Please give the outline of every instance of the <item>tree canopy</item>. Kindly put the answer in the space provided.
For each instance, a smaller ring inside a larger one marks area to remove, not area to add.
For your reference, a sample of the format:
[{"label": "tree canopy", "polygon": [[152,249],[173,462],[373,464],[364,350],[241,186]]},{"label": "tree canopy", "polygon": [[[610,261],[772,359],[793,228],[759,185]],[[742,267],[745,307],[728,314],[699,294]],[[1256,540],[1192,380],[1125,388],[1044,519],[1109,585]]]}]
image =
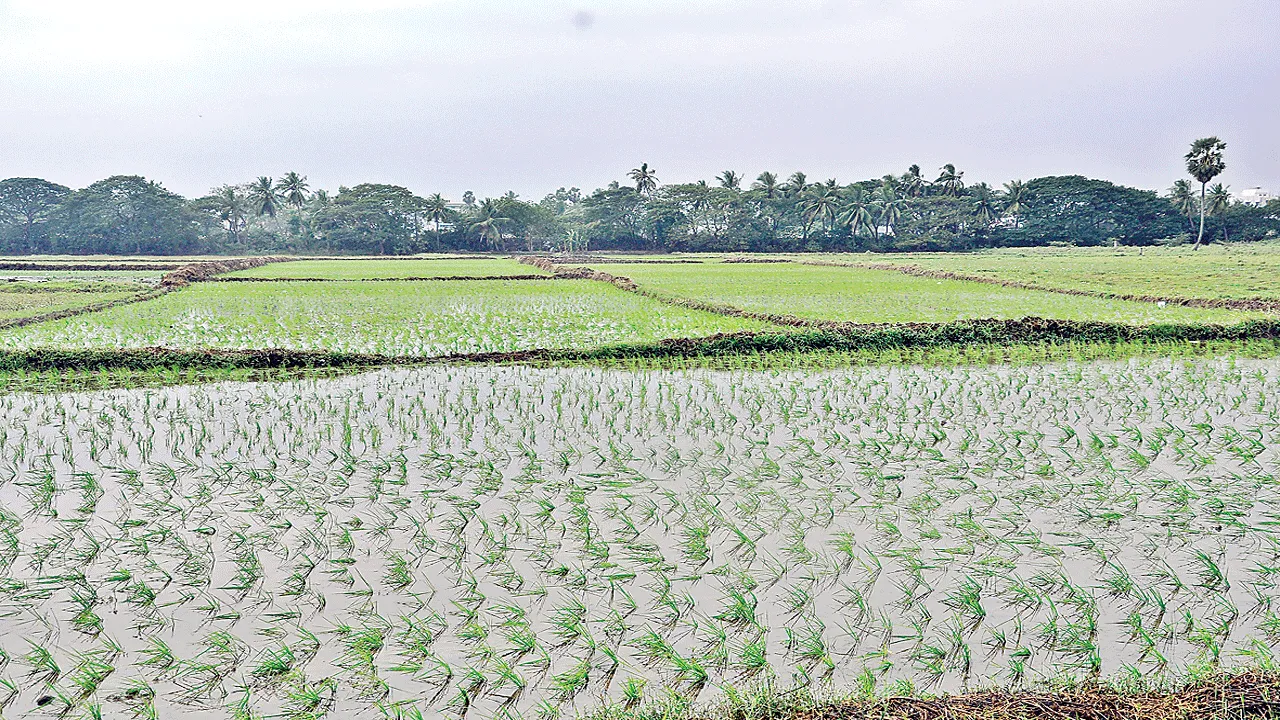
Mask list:
[{"label": "tree canopy", "polygon": [[1182,239],[1198,230],[1195,215],[1205,207],[1206,237],[1249,241],[1280,233],[1280,202],[1261,209],[1232,202],[1228,188],[1216,188],[1203,204],[1187,180],[1178,181],[1168,196],[1080,176],[1056,176],[1002,183],[966,182],[964,170],[945,163],[931,182],[917,164],[900,174],[842,183],[835,179],[816,181],[801,173],[762,172],[748,185],[744,174],[727,169],[709,181],[660,184],[655,168],[642,163],[620,180],[589,193],[566,187],[532,202],[510,192],[495,198],[477,198],[469,191],[456,203],[436,192],[423,197],[405,187],[367,182],[334,192],[312,188],[303,174],[289,172],[216,188],[206,196],[189,201],[142,177],[117,175],[77,191],[43,180],[23,177],[0,181],[0,245],[9,254],[48,252],[82,254],[278,253],[403,254],[432,251],[646,250],[651,251],[956,251],[1005,246],[1145,244]]}]

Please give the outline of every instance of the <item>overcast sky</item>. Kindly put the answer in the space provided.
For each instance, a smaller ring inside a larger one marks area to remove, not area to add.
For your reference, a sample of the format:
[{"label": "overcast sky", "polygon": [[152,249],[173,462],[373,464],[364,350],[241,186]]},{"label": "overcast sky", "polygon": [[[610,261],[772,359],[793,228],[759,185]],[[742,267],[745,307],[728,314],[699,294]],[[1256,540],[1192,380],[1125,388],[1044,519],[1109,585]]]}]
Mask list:
[{"label": "overcast sky", "polygon": [[1194,137],[1216,133],[1228,142],[1226,182],[1237,190],[1256,185],[1280,189],[1280,0],[1247,0],[365,0],[0,0],[0,177],[39,175],[77,188],[111,174],[144,174],[185,195],[200,195],[216,185],[297,170],[319,188],[383,181],[457,198],[468,188],[481,197],[512,190],[534,199],[559,186],[599,187],[645,161],[664,182],[690,181],[733,168],[753,179],[762,169],[849,181],[901,172],[914,161],[932,176],[943,162],[955,162],[971,182],[1077,173],[1150,188],[1166,188],[1182,172],[1181,157]]}]

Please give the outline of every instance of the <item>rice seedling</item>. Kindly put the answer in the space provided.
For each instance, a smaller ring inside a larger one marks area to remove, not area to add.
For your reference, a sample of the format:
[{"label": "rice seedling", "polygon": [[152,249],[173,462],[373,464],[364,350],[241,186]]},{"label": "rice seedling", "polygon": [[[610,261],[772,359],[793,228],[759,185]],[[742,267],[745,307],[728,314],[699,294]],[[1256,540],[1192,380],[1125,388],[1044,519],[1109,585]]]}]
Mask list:
[{"label": "rice seedling", "polygon": [[213,717],[424,716],[466,712],[468,717],[567,716],[604,700],[636,705],[672,694],[683,701],[758,682],[941,690],[1135,674],[1150,682],[1174,681],[1204,667],[1265,666],[1280,629],[1272,596],[1280,574],[1280,490],[1270,469],[1280,455],[1279,363],[1230,357],[1012,366],[891,366],[814,369],[439,366],[262,383],[0,395],[0,702],[12,714],[41,706],[69,717],[162,715],[175,708]]},{"label": "rice seedling", "polygon": [[701,337],[720,332],[763,329],[766,323],[664,305],[600,283],[578,280],[552,283],[509,281],[468,281],[461,283],[420,282],[378,283],[199,284],[146,303],[122,306],[102,312],[34,325],[0,334],[0,349],[37,348],[141,348],[152,347],[246,349],[276,348],[400,356],[425,356],[512,351],[536,348],[587,348],[621,342],[654,341],[671,337]]},{"label": "rice seedling", "polygon": [[1142,322],[1208,321],[1232,322],[1252,315],[1247,311],[1229,311],[1091,297],[1052,294],[1039,291],[957,280],[914,277],[888,270],[847,267],[818,267],[799,265],[712,264],[695,266],[643,264],[609,265],[608,272],[630,278],[642,288],[665,296],[705,301],[763,313],[789,314],[807,319],[870,322],[946,321],[974,317],[1016,318],[1026,316]]}]

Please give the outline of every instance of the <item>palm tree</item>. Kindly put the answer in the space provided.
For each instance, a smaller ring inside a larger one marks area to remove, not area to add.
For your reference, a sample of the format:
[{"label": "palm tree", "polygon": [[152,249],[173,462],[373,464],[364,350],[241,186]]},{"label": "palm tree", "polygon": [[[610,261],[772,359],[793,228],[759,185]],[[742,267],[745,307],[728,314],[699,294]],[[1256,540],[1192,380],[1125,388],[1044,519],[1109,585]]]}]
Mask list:
[{"label": "palm tree", "polygon": [[990,187],[986,182],[981,182],[974,186],[973,190],[974,192],[973,213],[984,226],[989,226],[993,221],[995,217],[994,198]]},{"label": "palm tree", "polygon": [[913,197],[919,197],[924,192],[925,182],[921,175],[921,168],[916,164],[912,164],[900,180],[903,192],[908,196]]},{"label": "palm tree", "polygon": [[741,176],[736,172],[731,170],[727,170],[717,177],[721,187],[726,189],[735,190],[740,189],[741,181]]},{"label": "palm tree", "polygon": [[695,211],[701,211],[706,209],[710,206],[711,194],[711,188],[705,180],[698,180],[693,186],[693,196],[691,202],[691,208]]},{"label": "palm tree", "polygon": [[1203,240],[1206,210],[1207,183],[1225,170],[1225,162],[1223,154],[1227,144],[1216,137],[1205,137],[1193,142],[1190,150],[1185,157],[1187,170],[1201,184],[1199,233],[1193,249],[1197,251]]},{"label": "palm tree", "polygon": [[792,174],[787,182],[786,192],[794,197],[799,197],[808,187],[807,177],[804,172],[797,171]]},{"label": "palm tree", "polygon": [[499,215],[501,209],[498,202],[492,198],[485,198],[479,205],[478,220],[470,226],[470,230],[479,236],[491,250],[499,250],[502,246],[502,239],[501,226],[510,219]]},{"label": "palm tree", "polygon": [[447,202],[440,193],[435,193],[427,198],[424,207],[427,218],[432,222],[434,231],[438,238],[440,224],[449,217],[449,210]]},{"label": "palm tree", "polygon": [[935,183],[942,187],[944,194],[954,196],[959,194],[964,188],[964,184],[962,180],[964,173],[963,171],[957,171],[955,165],[950,162],[941,167],[941,172]]},{"label": "palm tree", "polygon": [[277,189],[271,178],[266,176],[262,176],[249,186],[249,195],[255,211],[259,215],[266,215],[275,217],[279,205],[280,199]]},{"label": "palm tree", "polygon": [[753,184],[752,189],[762,192],[766,198],[773,199],[777,196],[781,188],[778,182],[777,176],[772,172],[766,171],[761,173]]},{"label": "palm tree", "polygon": [[1004,200],[1004,211],[1008,214],[1013,216],[1015,229],[1020,227],[1020,216],[1025,209],[1024,198],[1026,188],[1026,184],[1020,180],[1012,180],[1004,184],[1005,193]]},{"label": "palm tree", "polygon": [[879,205],[880,209],[879,224],[885,228],[886,234],[892,234],[895,226],[906,206],[906,201],[899,197],[892,183],[885,182],[879,190],[880,200]]},{"label": "palm tree", "polygon": [[1224,242],[1229,242],[1225,213],[1229,209],[1232,197],[1229,188],[1219,182],[1209,189],[1207,197],[1208,212],[1215,216],[1224,215],[1222,219]]},{"label": "palm tree", "polygon": [[648,167],[647,163],[642,163],[640,167],[632,169],[628,174],[629,178],[635,183],[636,191],[643,195],[649,195],[658,187],[658,180],[656,176],[656,171]]},{"label": "palm tree", "polygon": [[478,235],[485,243],[488,248],[495,251],[501,249],[502,241],[501,231],[496,218],[486,218],[471,225],[470,229]]},{"label": "palm tree", "polygon": [[838,204],[839,196],[837,191],[830,185],[822,185],[820,190],[803,205],[803,212],[811,221],[816,218],[822,222],[825,231],[829,231],[834,223],[838,212]]},{"label": "palm tree", "polygon": [[288,172],[277,185],[278,194],[283,195],[285,202],[297,209],[301,209],[306,202],[309,189],[305,176],[301,176],[295,172]]},{"label": "palm tree", "polygon": [[1197,202],[1189,182],[1183,178],[1175,181],[1167,196],[1170,201],[1187,219],[1191,230],[1195,232],[1195,223],[1194,218]]},{"label": "palm tree", "polygon": [[870,229],[874,237],[878,237],[872,210],[874,206],[871,198],[861,187],[857,187],[851,193],[849,203],[844,211],[840,216],[840,221],[850,227],[852,234],[856,237],[861,229]]}]

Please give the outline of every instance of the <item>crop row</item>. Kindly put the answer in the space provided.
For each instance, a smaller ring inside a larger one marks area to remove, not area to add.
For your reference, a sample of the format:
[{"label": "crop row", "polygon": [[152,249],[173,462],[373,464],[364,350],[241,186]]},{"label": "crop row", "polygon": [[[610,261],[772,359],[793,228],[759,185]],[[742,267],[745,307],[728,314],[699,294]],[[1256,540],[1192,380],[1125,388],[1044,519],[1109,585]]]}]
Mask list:
[{"label": "crop row", "polygon": [[1273,471],[1280,458],[1280,363],[1210,360],[975,369],[884,368],[806,373],[626,372],[481,366],[386,370],[338,380],[0,397],[0,650],[0,699],[18,715],[28,712],[230,717],[556,716],[607,701],[625,704],[661,696],[710,697],[720,687],[771,680],[781,687],[856,686],[903,694],[917,688],[1015,687],[1056,678],[1181,678],[1192,672],[1268,665],[1280,640],[1280,486]]}]

